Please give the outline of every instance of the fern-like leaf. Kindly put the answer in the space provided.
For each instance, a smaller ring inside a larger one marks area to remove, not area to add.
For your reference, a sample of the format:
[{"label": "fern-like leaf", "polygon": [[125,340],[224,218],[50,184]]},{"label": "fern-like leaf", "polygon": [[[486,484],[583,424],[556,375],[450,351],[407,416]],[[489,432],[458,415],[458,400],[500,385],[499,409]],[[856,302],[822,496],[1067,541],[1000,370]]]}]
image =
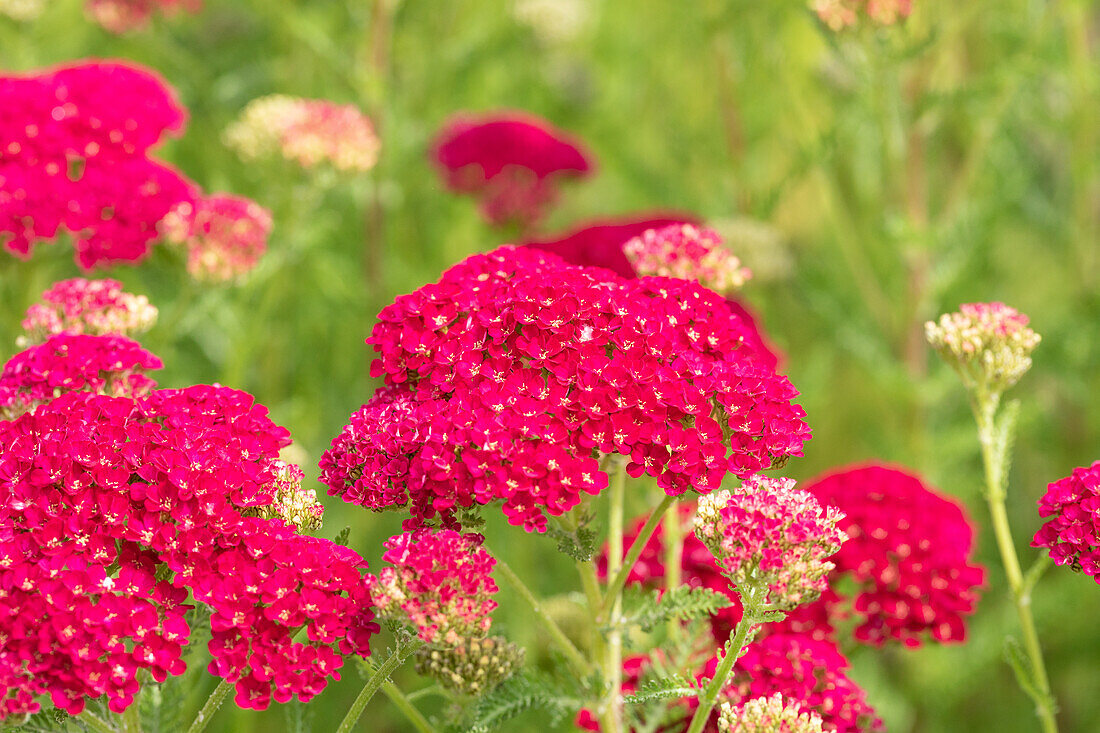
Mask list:
[{"label": "fern-like leaf", "polygon": [[730,605],[730,600],[725,594],[710,589],[680,586],[664,592],[653,590],[628,593],[628,603],[633,600],[634,604],[624,616],[624,623],[628,625],[636,625],[647,631],[662,623],[673,619],[684,621],[709,617],[719,610]]}]

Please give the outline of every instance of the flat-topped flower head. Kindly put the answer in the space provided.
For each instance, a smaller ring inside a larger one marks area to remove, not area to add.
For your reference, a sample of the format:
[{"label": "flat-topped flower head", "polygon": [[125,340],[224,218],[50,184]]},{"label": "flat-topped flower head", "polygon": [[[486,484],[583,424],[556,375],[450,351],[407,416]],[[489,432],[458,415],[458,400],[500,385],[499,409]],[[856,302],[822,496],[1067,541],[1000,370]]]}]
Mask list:
[{"label": "flat-topped flower head", "polygon": [[720,733],[823,733],[823,720],[817,713],[803,711],[797,702],[785,700],[782,694],[776,693],[769,697],[758,697],[735,706],[727,702],[721,706],[718,727]]},{"label": "flat-topped flower head", "polygon": [[56,240],[63,229],[69,233],[76,251],[76,260],[83,270],[114,263],[141,261],[158,235],[158,224],[173,206],[193,200],[197,187],[172,168],[150,157],[149,151],[169,133],[180,131],[186,115],[169,86],[153,72],[130,64],[93,61],[25,75],[0,76],[0,163],[0,243],[17,256],[28,257],[36,243]]},{"label": "flat-topped flower head", "polygon": [[198,12],[202,7],[202,0],[87,0],[85,8],[89,17],[106,30],[115,34],[122,34],[146,29],[155,13],[170,15],[181,11],[192,13]]},{"label": "flat-topped flower head", "polygon": [[834,31],[840,31],[847,27],[855,25],[864,19],[878,25],[892,25],[905,19],[910,15],[912,8],[912,0],[811,0],[811,6],[824,24]]},{"label": "flat-topped flower head", "polygon": [[480,696],[492,690],[522,668],[525,657],[525,649],[500,637],[491,636],[487,637],[461,637],[454,645],[444,646],[434,645],[423,647],[416,654],[416,673],[435,679],[445,689],[463,696]]},{"label": "flat-topped flower head", "polygon": [[14,20],[26,22],[36,19],[42,12],[46,5],[46,0],[0,0],[0,15],[6,15]]},{"label": "flat-topped flower head", "polygon": [[457,646],[462,639],[485,636],[491,625],[491,612],[498,606],[491,597],[499,590],[491,576],[495,560],[482,545],[482,536],[447,530],[422,529],[393,536],[385,544],[387,551],[382,558],[392,566],[383,568],[371,583],[372,598],[381,616],[412,624],[424,642],[447,646]]},{"label": "flat-topped flower head", "polygon": [[499,112],[478,116],[463,114],[450,118],[438,134],[433,147],[433,158],[448,188],[456,192],[472,194],[480,199],[482,215],[493,224],[516,223],[525,228],[539,220],[556,197],[558,184],[562,179],[584,177],[592,168],[591,159],[578,142],[546,121],[525,113]]},{"label": "flat-topped flower head", "polygon": [[245,514],[249,516],[257,516],[267,519],[279,519],[301,532],[311,532],[321,528],[324,508],[317,500],[316,490],[302,486],[304,475],[300,466],[279,459],[273,462],[273,481],[271,503],[246,510]]},{"label": "flat-topped flower head", "polygon": [[253,100],[247,105],[238,119],[227,128],[225,134],[226,143],[247,161],[278,155],[309,169],[325,162],[337,170],[363,172],[372,169],[377,161],[381,144],[370,120],[355,105],[343,105],[325,100],[306,99],[284,95],[270,95]]},{"label": "flat-topped flower head", "polygon": [[137,397],[148,393],[157,383],[145,373],[163,368],[161,360],[127,337],[107,335],[102,336],[63,333],[50,337],[44,344],[30,347],[12,357],[0,373],[0,420],[9,420],[49,402],[65,393],[77,391],[120,397]]},{"label": "flat-topped flower head", "polygon": [[[835,506],[845,514],[838,525],[850,538],[831,559],[837,566],[830,579],[835,587],[841,578],[854,579],[857,589],[852,599],[833,591],[815,605],[826,619],[852,615],[859,621],[855,628],[856,640],[878,645],[892,639],[917,647],[929,633],[939,642],[958,642],[966,639],[965,618],[974,613],[985,576],[983,567],[972,564],[973,528],[960,503],[931,491],[918,476],[880,464],[839,469],[809,482],[804,488],[823,504]],[[784,623],[799,623],[800,610]]]},{"label": "flat-topped flower head", "polygon": [[983,389],[997,394],[1014,385],[1031,367],[1031,354],[1040,341],[1040,336],[1028,326],[1029,317],[1002,303],[985,303],[963,304],[959,311],[943,315],[938,322],[927,322],[926,327],[927,340],[946,362],[956,369],[969,389]]},{"label": "flat-topped flower head", "polygon": [[641,276],[652,275],[692,280],[723,295],[728,295],[740,289],[751,276],[750,271],[742,266],[740,260],[723,245],[721,238],[714,230],[689,224],[676,224],[658,229],[651,229],[627,241],[621,248],[636,272]]},{"label": "flat-topped flower head", "polygon": [[240,278],[254,268],[266,250],[268,237],[272,227],[272,217],[268,210],[246,198],[225,194],[216,194],[179,205],[165,218],[162,226],[167,239],[186,248],[188,272],[197,280],[223,282]]},{"label": "flat-topped flower head", "polygon": [[198,386],[180,390],[157,390],[138,400],[72,392],[0,425],[0,599],[0,637],[5,640],[0,662],[0,719],[36,711],[38,696],[48,694],[56,706],[76,716],[89,698],[105,697],[114,713],[128,709],[148,675],[158,682],[184,671],[182,652],[192,631],[184,618],[189,598],[210,608],[210,672],[235,684],[238,706],[260,709],[295,696],[306,702],[337,676],[345,654],[368,655],[370,637],[380,629],[374,621],[362,557],[328,540],[299,535],[286,522],[245,515],[274,501],[279,468],[276,456],[290,438],[248,394],[220,387]]},{"label": "flat-topped flower head", "polygon": [[745,477],[799,454],[810,435],[790,382],[763,365],[745,345],[747,329],[717,294],[688,281],[659,278],[622,279],[607,271],[570,266],[555,256],[524,248],[507,247],[470,258],[445,273],[439,282],[422,288],[384,309],[369,341],[379,353],[371,371],[388,382],[355,416],[321,459],[322,481],[347,501],[375,509],[407,506],[412,525],[439,520],[453,524],[457,509],[499,502],[512,523],[543,532],[548,516],[570,511],[585,493],[595,495],[609,484],[600,456],[623,456],[631,476],[650,475],[671,495],[715,490],[728,472]]},{"label": "flat-topped flower head", "polygon": [[1038,502],[1040,517],[1051,517],[1036,533],[1031,543],[1033,547],[1046,548],[1055,564],[1072,568],[1094,578],[1100,584],[1100,461],[1089,466],[1075,468],[1071,475],[1049,484],[1046,493]]},{"label": "flat-topped flower head", "polygon": [[836,526],[844,515],[834,507],[823,508],[811,494],[794,488],[793,479],[770,479],[758,475],[748,478],[739,490],[714,492],[700,498],[694,524],[695,535],[711,550],[726,576],[743,597],[746,592],[765,592],[764,602],[782,609],[790,609],[817,599],[827,587],[826,577],[835,565],[825,559],[838,551],[848,536]]},{"label": "flat-topped flower head", "polygon": [[38,344],[59,333],[134,336],[146,331],[155,323],[158,312],[145,296],[125,292],[120,282],[111,279],[93,280],[75,278],[58,282],[42,294],[41,300],[27,310],[22,326],[27,334],[19,340],[21,344]]}]

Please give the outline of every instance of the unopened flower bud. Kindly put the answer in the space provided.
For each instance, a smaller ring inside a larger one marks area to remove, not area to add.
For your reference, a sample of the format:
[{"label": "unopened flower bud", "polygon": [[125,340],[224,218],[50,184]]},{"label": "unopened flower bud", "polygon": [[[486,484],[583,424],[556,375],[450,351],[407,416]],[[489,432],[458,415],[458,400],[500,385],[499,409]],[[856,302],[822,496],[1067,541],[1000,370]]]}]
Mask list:
[{"label": "unopened flower bud", "polygon": [[1040,341],[1040,336],[1027,326],[1029,318],[1001,302],[985,303],[963,304],[959,311],[943,315],[938,322],[927,322],[926,327],[927,339],[940,356],[959,373],[968,389],[981,389],[999,393],[1012,386],[1029,370],[1032,362],[1030,355]]},{"label": "unopened flower bud", "polygon": [[437,680],[444,688],[462,695],[475,696],[485,694],[510,677],[524,664],[525,650],[501,637],[460,638],[454,646],[428,646],[418,650],[416,660],[416,672]]},{"label": "unopened flower bud", "polygon": [[823,719],[816,712],[804,712],[795,701],[786,702],[780,693],[776,693],[770,697],[758,697],[734,707],[729,702],[722,704],[718,725],[719,733],[823,733]]},{"label": "unopened flower bud", "polygon": [[652,275],[697,281],[704,286],[721,294],[727,295],[741,288],[752,274],[734,254],[725,248],[719,235],[713,229],[699,228],[690,224],[677,224],[659,229],[649,230],[623,244],[623,252],[639,275]]},{"label": "unopened flower bud", "polygon": [[123,291],[121,283],[113,279],[93,280],[75,278],[58,282],[42,294],[41,300],[28,309],[22,325],[27,334],[18,341],[19,346],[43,343],[50,337],[60,333],[100,335],[111,334],[132,337],[149,329],[156,320],[159,311],[142,295],[134,295]]},{"label": "unopened flower bud", "polygon": [[304,475],[299,465],[279,460],[276,463],[276,475],[273,483],[271,503],[263,506],[247,508],[244,513],[247,516],[258,516],[265,519],[279,519],[295,527],[302,533],[320,530],[324,508],[317,500],[316,490],[302,487]]}]

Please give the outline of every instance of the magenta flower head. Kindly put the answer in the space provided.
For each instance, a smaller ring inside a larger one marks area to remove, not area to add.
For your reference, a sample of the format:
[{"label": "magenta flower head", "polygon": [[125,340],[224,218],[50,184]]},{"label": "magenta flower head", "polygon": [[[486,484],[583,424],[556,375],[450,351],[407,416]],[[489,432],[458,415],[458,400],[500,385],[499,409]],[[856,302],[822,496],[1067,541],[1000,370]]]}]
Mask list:
[{"label": "magenta flower head", "polygon": [[38,344],[61,332],[74,334],[135,336],[146,331],[155,323],[158,312],[145,296],[131,294],[123,291],[121,283],[112,279],[94,280],[75,278],[58,282],[42,294],[41,300],[28,308],[22,324],[27,336],[20,338],[20,343]]},{"label": "magenta flower head", "polygon": [[624,254],[639,276],[653,275],[693,280],[718,293],[728,295],[740,289],[752,275],[735,255],[724,247],[720,236],[712,229],[697,227],[691,224],[675,224],[663,228],[648,230],[626,242],[622,247]]},{"label": "magenta flower head", "polygon": [[736,706],[726,703],[721,706],[718,728],[720,733],[823,733],[823,719],[815,712],[806,712],[795,702],[786,700],[781,693],[776,693],[771,696],[754,698]]},{"label": "magenta flower head", "polygon": [[202,7],[202,0],[86,0],[86,12],[91,19],[108,31],[115,34],[121,34],[146,29],[154,13],[158,12],[168,15],[181,11],[193,13],[198,12]]},{"label": "magenta flower head", "polygon": [[1040,336],[1027,326],[1029,318],[1001,302],[963,304],[958,312],[943,315],[938,322],[927,322],[926,329],[928,341],[944,360],[958,372],[967,388],[985,391],[997,394],[1014,385],[1032,367],[1030,355],[1040,341]]},{"label": "magenta flower head", "polygon": [[606,271],[574,267],[549,254],[510,246],[468,259],[446,272],[439,282],[402,297],[383,310],[368,342],[379,352],[371,371],[388,383],[352,419],[321,460],[322,481],[345,500],[371,508],[408,507],[412,526],[439,517],[453,525],[456,510],[499,501],[512,523],[544,531],[547,514],[560,515],[578,504],[582,493],[598,494],[609,482],[599,457],[624,456],[630,475],[650,474],[669,494],[716,489],[728,472],[745,477],[799,454],[810,435],[790,382],[762,365],[744,347],[746,329],[715,293],[687,281],[656,278],[623,280]]},{"label": "magenta flower head", "polygon": [[827,587],[826,577],[835,565],[825,559],[837,552],[848,537],[836,525],[845,516],[833,507],[823,508],[811,494],[795,489],[794,479],[772,479],[757,475],[746,479],[739,490],[713,492],[700,498],[694,524],[694,533],[718,560],[719,567],[741,595],[751,592],[763,592],[767,604],[786,610],[817,599]]},{"label": "magenta flower head", "polygon": [[186,116],[168,85],[152,72],[126,63],[87,62],[22,76],[0,76],[0,192],[0,242],[16,255],[28,257],[36,242],[54,240],[62,228],[71,234],[78,264],[85,270],[112,263],[141,261],[158,235],[157,224],[176,204],[194,199],[195,186],[173,169],[149,157],[149,151],[168,133],[181,131]]},{"label": "magenta flower head", "polygon": [[9,420],[42,405],[67,392],[82,391],[111,396],[137,397],[147,394],[157,383],[145,373],[163,368],[161,360],[130,339],[120,336],[98,336],[62,333],[50,338],[43,344],[30,347],[12,357],[0,373],[0,419]]},{"label": "magenta flower head", "polygon": [[226,129],[225,140],[246,162],[277,155],[309,169],[325,162],[337,170],[363,172],[372,169],[378,158],[380,143],[370,120],[355,105],[341,105],[325,100],[315,100],[279,95],[270,95],[253,100],[247,105],[239,118]]},{"label": "magenta flower head", "polygon": [[[821,600],[818,618],[832,619],[845,614],[849,605],[859,623],[854,632],[859,641],[878,645],[892,639],[917,647],[928,632],[940,643],[965,640],[965,617],[973,614],[985,576],[984,568],[970,563],[973,547],[973,527],[960,504],[932,491],[915,475],[888,466],[868,465],[841,469],[811,481],[805,488],[822,503],[838,507],[845,515],[838,525],[850,538],[832,558],[837,567],[830,579],[836,585],[841,578],[855,580],[857,591],[852,601],[833,592]],[[786,622],[796,623],[799,612]]]},{"label": "magenta flower head", "polygon": [[[146,673],[159,682],[184,671],[181,653],[191,631],[184,617],[189,597],[211,608],[210,672],[236,684],[238,706],[262,709],[272,700],[311,699],[337,674],[344,654],[369,655],[369,638],[377,632],[360,556],[329,541],[301,535],[283,521],[246,515],[246,511],[272,503],[280,480],[276,455],[290,439],[247,394],[219,387],[198,386],[180,390],[160,390],[138,400],[72,392],[0,425],[0,579],[0,685],[0,719],[38,710],[37,695],[49,694],[55,705],[75,716],[90,698],[106,697],[111,710],[119,713],[131,705]],[[293,640],[304,626],[305,640]]]},{"label": "magenta flower head", "polygon": [[196,280],[222,282],[238,279],[253,269],[266,250],[268,237],[273,226],[270,211],[247,198],[224,194],[216,194],[178,205],[168,215],[162,224],[167,240],[186,247],[188,271]]},{"label": "magenta flower head", "polygon": [[432,531],[426,528],[392,537],[385,544],[387,551],[382,558],[392,566],[383,568],[371,582],[371,596],[381,616],[413,624],[424,642],[454,647],[466,639],[485,636],[491,625],[491,612],[498,606],[492,597],[499,589],[491,577],[495,560],[482,545],[483,537],[475,534],[464,534],[451,530]]},{"label": "magenta flower head", "polygon": [[538,221],[556,197],[558,183],[565,178],[578,178],[587,175],[593,166],[590,156],[579,143],[544,120],[520,112],[498,112],[477,116],[462,114],[450,118],[438,134],[433,146],[433,158],[448,188],[456,192],[472,194],[480,199],[482,215],[493,224],[516,223],[525,228]]},{"label": "magenta flower head", "polygon": [[1069,476],[1049,484],[1046,493],[1038,502],[1040,517],[1051,517],[1037,532],[1031,543],[1033,547],[1046,548],[1055,564],[1070,567],[1100,581],[1100,461],[1088,467],[1077,467]]}]

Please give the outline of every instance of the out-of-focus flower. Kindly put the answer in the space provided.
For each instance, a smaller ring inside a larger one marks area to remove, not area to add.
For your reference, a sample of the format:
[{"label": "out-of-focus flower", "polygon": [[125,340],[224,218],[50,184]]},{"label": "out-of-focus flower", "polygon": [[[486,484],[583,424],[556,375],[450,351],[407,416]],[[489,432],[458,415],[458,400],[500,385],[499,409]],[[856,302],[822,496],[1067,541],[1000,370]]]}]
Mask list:
[{"label": "out-of-focus flower", "polygon": [[383,311],[369,341],[379,353],[371,372],[388,383],[359,411],[321,459],[322,481],[347,501],[371,508],[407,507],[414,525],[439,516],[452,523],[456,509],[500,501],[511,522],[542,532],[549,515],[559,515],[577,505],[582,493],[598,494],[609,482],[597,456],[618,454],[628,459],[626,469],[633,477],[648,473],[670,494],[717,489],[727,472],[746,477],[800,453],[809,433],[802,409],[790,401],[798,394],[788,380],[763,366],[744,345],[746,329],[717,294],[689,281],[659,278],[621,279],[607,271],[573,267],[553,255],[511,246],[470,258],[445,273],[440,282],[401,297]]},{"label": "out-of-focus flower", "polygon": [[839,31],[858,22],[862,14],[878,25],[892,25],[908,17],[912,8],[912,0],[811,0],[811,6],[824,24],[834,31]]},{"label": "out-of-focus flower", "polygon": [[198,12],[202,7],[202,0],[86,0],[86,12],[91,19],[108,31],[115,34],[121,34],[146,29],[155,11],[167,15],[182,11],[192,13]]},{"label": "out-of-focus flower", "polygon": [[[282,521],[244,515],[275,500],[278,470],[276,455],[290,438],[248,394],[220,387],[198,386],[180,390],[159,390],[139,399],[68,393],[0,425],[0,589],[0,635],[4,640],[0,663],[0,718],[34,712],[38,695],[49,694],[55,705],[76,716],[89,698],[106,697],[111,711],[120,712],[131,706],[147,674],[159,682],[185,671],[181,655],[191,631],[184,617],[189,596],[211,608],[210,672],[235,684],[239,707],[264,709],[270,701],[309,700],[337,675],[345,654],[368,655],[370,636],[378,632],[362,572],[366,564],[356,553],[331,541],[300,535]],[[293,640],[304,626],[305,641]],[[61,336],[86,339],[119,337]]]},{"label": "out-of-focus flower", "polygon": [[962,304],[959,311],[943,315],[938,322],[927,322],[926,327],[927,339],[940,356],[959,373],[968,389],[980,389],[998,393],[1014,385],[1032,367],[1030,355],[1040,341],[1040,336],[1027,326],[1029,318],[1001,302]]},{"label": "out-of-focus flower", "polygon": [[758,697],[734,706],[727,702],[721,706],[718,727],[720,733],[823,733],[823,719],[815,712],[804,712],[796,702],[785,700],[782,694],[777,693],[769,697]]},{"label": "out-of-focus flower", "polygon": [[273,483],[271,502],[262,506],[248,509],[244,512],[246,516],[258,516],[265,519],[279,519],[303,532],[315,531],[321,527],[324,508],[317,500],[316,491],[302,486],[304,475],[299,466],[279,459],[273,462]]},{"label": "out-of-focus flower", "polygon": [[517,21],[531,28],[537,38],[546,45],[554,45],[568,42],[579,36],[589,22],[591,12],[587,0],[514,0],[513,13]]},{"label": "out-of-focus flower", "polygon": [[1100,582],[1100,461],[1088,467],[1077,467],[1069,476],[1049,484],[1047,491],[1038,503],[1040,516],[1051,517],[1038,531],[1031,542],[1032,546],[1046,548],[1055,564],[1080,571]]},{"label": "out-of-focus flower", "polygon": [[708,288],[726,296],[740,289],[751,275],[736,256],[724,247],[718,233],[711,229],[697,227],[691,224],[676,224],[659,229],[651,229],[629,240],[623,246],[623,251],[635,271],[641,276],[655,275],[696,281]]},{"label": "out-of-focus flower", "polygon": [[381,616],[412,623],[423,641],[454,647],[464,639],[484,636],[491,626],[491,612],[498,606],[492,598],[498,589],[491,576],[495,560],[482,545],[482,536],[444,529],[433,532],[427,528],[391,537],[385,544],[387,551],[382,558],[393,566],[383,568],[371,583],[372,598]]},{"label": "out-of-focus flower", "polygon": [[587,175],[592,167],[591,159],[578,142],[546,121],[527,114],[515,112],[497,112],[481,116],[457,115],[447,121],[437,136],[433,146],[433,158],[447,186],[453,191],[472,194],[480,199],[482,213],[493,225],[514,222],[526,228],[539,220],[556,197],[558,185],[562,179]]},{"label": "out-of-focus flower", "polygon": [[835,565],[825,559],[838,551],[848,537],[836,526],[844,516],[833,507],[823,508],[811,493],[795,489],[794,479],[773,479],[755,475],[746,480],[738,491],[715,491],[700,498],[694,523],[694,533],[718,559],[723,572],[742,596],[754,588],[767,591],[761,600],[767,604],[787,610],[816,599],[827,587],[826,577]]},{"label": "out-of-focus flower", "polygon": [[416,662],[416,673],[434,678],[446,689],[464,696],[478,696],[490,691],[514,674],[524,664],[525,650],[501,637],[463,637],[453,646],[426,646],[417,651]]},{"label": "out-of-focus flower", "polygon": [[46,0],[0,0],[0,14],[5,15],[17,21],[28,21],[33,20],[41,14],[46,5]]},{"label": "out-of-focus flower", "polygon": [[149,157],[149,150],[168,133],[182,130],[185,114],[167,84],[149,70],[121,63],[87,62],[22,76],[0,76],[0,216],[0,241],[10,252],[26,258],[38,241],[55,239],[62,228],[71,234],[79,265],[86,270],[105,264],[142,260],[157,235],[157,224],[173,206],[193,200],[197,188],[173,169]]},{"label": "out-of-focus flower", "polygon": [[107,335],[101,336],[61,333],[50,338],[43,344],[32,346],[12,357],[5,365],[0,377],[0,419],[9,420],[42,405],[67,392],[85,391],[103,395],[135,397],[147,394],[156,384],[145,372],[163,368],[161,360],[130,339],[121,336]]},{"label": "out-of-focus flower", "polygon": [[272,218],[269,211],[250,199],[226,194],[217,194],[186,202],[174,208],[164,219],[162,227],[167,240],[186,246],[188,271],[196,279],[206,281],[227,281],[241,277],[254,267],[266,250],[268,237],[272,227]]},{"label": "out-of-focus flower", "polygon": [[363,172],[372,169],[378,158],[381,143],[370,120],[355,105],[341,105],[325,100],[312,100],[283,95],[268,95],[254,100],[247,105],[238,119],[225,130],[225,141],[246,161],[278,154],[308,169],[325,162],[338,170]]},{"label": "out-of-focus flower", "polygon": [[121,283],[113,279],[93,280],[76,278],[58,282],[42,294],[41,301],[30,306],[22,323],[26,336],[21,338],[20,344],[41,343],[51,336],[64,332],[74,334],[133,336],[145,332],[155,323],[158,312],[145,295],[135,295],[123,291]]}]

